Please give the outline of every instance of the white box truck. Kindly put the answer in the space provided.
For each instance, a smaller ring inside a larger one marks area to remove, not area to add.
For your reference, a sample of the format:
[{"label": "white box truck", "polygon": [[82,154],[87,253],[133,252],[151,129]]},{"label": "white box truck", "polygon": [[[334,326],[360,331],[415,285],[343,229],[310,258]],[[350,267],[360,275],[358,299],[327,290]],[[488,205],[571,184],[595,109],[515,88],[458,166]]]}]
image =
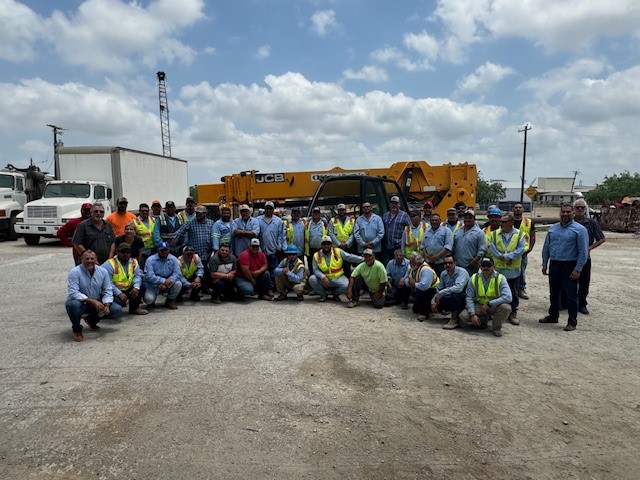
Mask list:
[{"label": "white box truck", "polygon": [[83,203],[102,202],[105,207],[105,217],[114,209],[117,197],[126,196],[129,202],[130,210],[136,211],[140,203],[150,203],[154,198],[163,201],[172,200],[181,207],[189,194],[187,164],[185,160],[119,147],[58,147],[56,162],[56,180],[48,182],[41,199],[27,203],[23,212],[16,217],[15,232],[24,236],[25,242],[29,245],[36,245],[41,237],[54,238],[58,229],[69,220],[80,216],[80,208]]}]

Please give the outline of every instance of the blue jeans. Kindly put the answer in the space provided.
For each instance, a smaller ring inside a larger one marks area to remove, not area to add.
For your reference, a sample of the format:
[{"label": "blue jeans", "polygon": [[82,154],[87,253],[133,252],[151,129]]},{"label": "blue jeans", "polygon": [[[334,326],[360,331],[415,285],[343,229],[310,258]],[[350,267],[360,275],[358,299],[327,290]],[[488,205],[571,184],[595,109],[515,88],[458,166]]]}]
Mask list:
[{"label": "blue jeans", "polygon": [[[65,304],[65,307],[72,325],[72,329],[74,333],[80,333],[83,331],[83,327],[80,322],[81,322],[82,315],[86,313],[96,317],[96,324],[101,318],[97,317],[97,311],[94,306],[74,299],[68,299]],[[102,318],[118,318],[122,313],[122,308],[118,303],[113,302],[110,307],[110,314]]]},{"label": "blue jeans", "polygon": [[244,296],[249,296],[255,293],[261,296],[269,294],[270,286],[270,276],[267,270],[255,278],[256,282],[255,288],[251,281],[245,278],[241,277],[236,278],[238,288]]},{"label": "blue jeans", "polygon": [[161,294],[157,286],[147,284],[145,286],[144,301],[147,305],[155,303],[157,297],[162,294],[167,293],[167,301],[171,301],[175,300],[182,289],[182,283],[179,281],[175,281],[168,290],[164,290]]}]

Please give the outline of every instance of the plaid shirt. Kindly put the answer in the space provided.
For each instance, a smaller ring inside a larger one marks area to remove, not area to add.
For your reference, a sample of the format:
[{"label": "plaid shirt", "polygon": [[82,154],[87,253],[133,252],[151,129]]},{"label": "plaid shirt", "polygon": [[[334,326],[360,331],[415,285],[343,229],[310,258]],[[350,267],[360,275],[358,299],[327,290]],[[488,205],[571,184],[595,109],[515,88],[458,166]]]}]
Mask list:
[{"label": "plaid shirt", "polygon": [[383,222],[385,227],[386,241],[386,249],[392,249],[399,248],[401,244],[404,228],[411,223],[409,215],[405,212],[400,210],[393,218],[390,211],[386,212],[383,217]]},{"label": "plaid shirt", "polygon": [[204,222],[199,222],[195,219],[184,225],[177,231],[175,233],[173,239],[178,241],[186,231],[187,237],[185,245],[189,245],[193,247],[195,251],[203,261],[207,261],[211,254],[213,246],[212,239],[213,233],[212,231],[214,223],[211,219],[206,218]]}]

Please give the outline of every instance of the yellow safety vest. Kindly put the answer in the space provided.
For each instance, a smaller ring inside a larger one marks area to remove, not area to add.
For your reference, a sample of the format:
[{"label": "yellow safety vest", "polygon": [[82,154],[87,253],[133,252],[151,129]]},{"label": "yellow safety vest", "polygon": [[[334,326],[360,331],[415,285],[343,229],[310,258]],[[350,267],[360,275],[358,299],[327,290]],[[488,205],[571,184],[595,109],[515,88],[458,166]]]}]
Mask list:
[{"label": "yellow safety vest", "polygon": [[479,279],[480,274],[472,274],[471,282],[472,280],[476,293],[474,302],[481,305],[488,304],[490,301],[500,297],[500,285],[503,275],[499,274],[490,280],[488,289],[485,292],[484,282]]},{"label": "yellow safety vest", "polygon": [[343,269],[343,260],[338,248],[332,246],[332,253],[329,266],[326,262],[326,259],[321,250],[315,253],[314,257],[319,269],[327,278],[332,279],[340,277],[344,274]]},{"label": "yellow safety vest", "polygon": [[[515,251],[523,234],[518,229],[514,229],[514,233],[511,238],[508,245],[505,246],[501,233],[501,229],[492,232],[493,240],[497,250],[501,253],[507,253]],[[516,269],[520,268],[522,256],[521,256],[516,259],[512,260],[511,264],[507,264],[502,258],[494,258],[494,265],[496,269]]]},{"label": "yellow safety vest", "polygon": [[[309,245],[310,226],[312,222],[311,220],[306,220],[304,221],[305,231],[305,255],[309,255],[310,248]],[[323,223],[322,236],[326,236],[327,234],[327,223],[325,219],[324,219],[319,220]]]},{"label": "yellow safety vest", "polygon": [[532,220],[529,218],[523,216],[520,226],[519,230],[524,234],[525,242],[525,250],[526,252],[529,248],[530,237],[532,225]]},{"label": "yellow safety vest", "polygon": [[347,218],[343,225],[337,217],[333,217],[332,221],[334,229],[334,233],[340,242],[346,242],[353,231],[355,222],[354,218]]},{"label": "yellow safety vest", "polygon": [[199,260],[200,260],[198,255],[194,253],[193,260],[190,264],[185,263],[185,259],[181,255],[178,259],[178,263],[179,263],[182,274],[187,280],[191,278],[196,272],[198,267]]},{"label": "yellow safety vest", "polygon": [[154,219],[149,217],[149,226],[147,227],[142,221],[139,217],[134,220],[135,230],[139,237],[140,236],[143,241],[145,248],[154,248],[155,244],[153,238],[153,234],[155,223]]},{"label": "yellow safety vest", "polygon": [[417,269],[409,269],[409,277],[414,279],[417,283],[420,281],[422,270],[425,268],[429,269],[433,274],[432,278],[432,282],[429,288],[435,288],[439,282],[438,274],[426,263],[422,263]]},{"label": "yellow safety vest", "polygon": [[121,267],[121,262],[115,257],[113,257],[108,260],[113,269],[112,282],[116,287],[122,291],[125,291],[133,287],[134,273],[138,263],[136,259],[130,259],[126,270]]},{"label": "yellow safety vest", "polygon": [[412,230],[412,224],[405,227],[405,240],[406,244],[405,249],[405,257],[408,259],[413,252],[420,252],[420,246],[424,237],[424,235],[428,227],[425,222],[420,223],[419,237],[413,237]]}]

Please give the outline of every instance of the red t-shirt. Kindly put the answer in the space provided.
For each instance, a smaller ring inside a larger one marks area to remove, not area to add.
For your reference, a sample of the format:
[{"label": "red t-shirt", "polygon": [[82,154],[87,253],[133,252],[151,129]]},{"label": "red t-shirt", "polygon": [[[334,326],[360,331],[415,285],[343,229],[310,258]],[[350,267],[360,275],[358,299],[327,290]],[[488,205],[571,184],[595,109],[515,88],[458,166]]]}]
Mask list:
[{"label": "red t-shirt", "polygon": [[[267,260],[265,254],[260,250],[257,255],[251,255],[247,249],[239,255],[238,259],[238,263],[239,267],[248,266],[251,273],[258,270],[267,264]],[[238,268],[237,275],[240,277],[246,278],[241,268]]]}]

